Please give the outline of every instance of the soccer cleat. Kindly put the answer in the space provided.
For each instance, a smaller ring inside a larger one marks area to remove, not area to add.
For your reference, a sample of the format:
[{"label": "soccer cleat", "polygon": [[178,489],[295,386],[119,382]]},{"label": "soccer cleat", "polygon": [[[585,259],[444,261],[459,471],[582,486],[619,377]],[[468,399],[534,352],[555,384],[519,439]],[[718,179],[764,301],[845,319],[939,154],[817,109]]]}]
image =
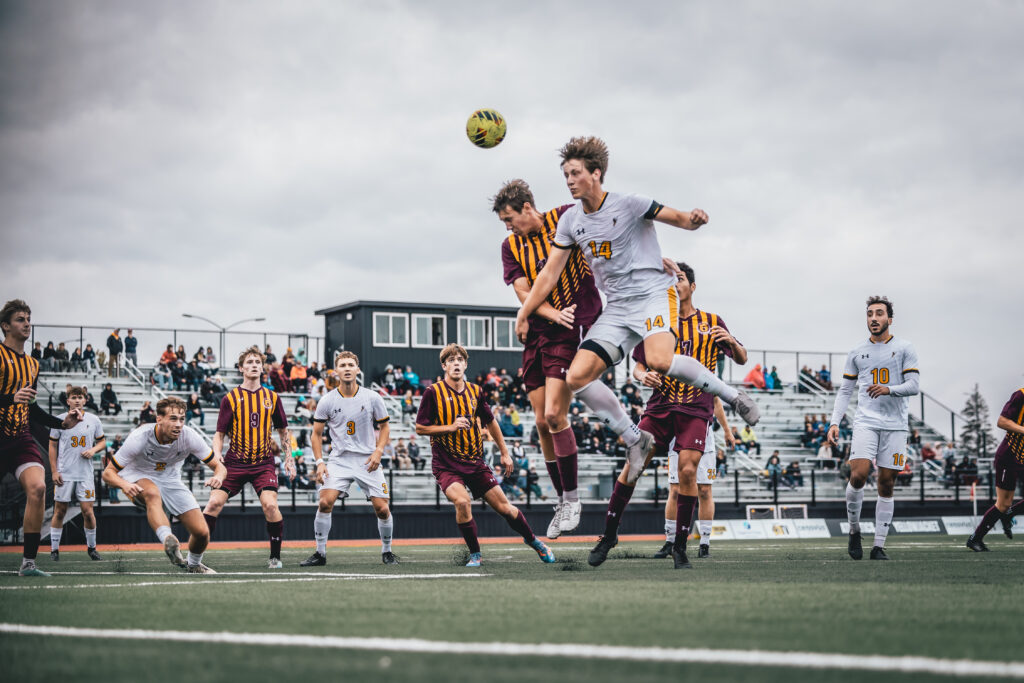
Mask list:
[{"label": "soccer cleat", "polygon": [[890,559],[885,552],[883,548],[878,546],[874,546],[870,553],[870,560],[888,560]]},{"label": "soccer cleat", "polygon": [[653,554],[653,557],[657,559],[663,559],[669,557],[671,553],[672,542],[666,541],[660,549]]},{"label": "soccer cleat", "polygon": [[390,551],[382,552],[382,562],[386,565],[394,565],[399,564],[399,559],[394,553]]},{"label": "soccer cleat", "polygon": [[550,548],[539,539],[535,538],[529,545],[537,552],[541,560],[545,563],[554,563],[556,560],[554,555]]},{"label": "soccer cleat", "polygon": [[646,459],[654,444],[654,436],[645,430],[640,430],[640,439],[632,446],[627,449],[627,459],[629,466],[629,470],[626,483],[628,485],[633,486],[639,478],[643,470]]},{"label": "soccer cleat", "polygon": [[757,405],[749,395],[740,390],[735,400],[733,401],[732,406],[743,420],[750,426],[756,425],[760,417],[759,409]]},{"label": "soccer cleat", "polygon": [[855,560],[860,560],[863,556],[861,539],[861,535],[859,531],[849,533],[848,546],[848,552],[851,558]]},{"label": "soccer cleat", "polygon": [[966,547],[975,552],[989,552],[989,549],[981,538],[977,538],[975,534],[972,533],[966,541]]},{"label": "soccer cleat", "polygon": [[708,544],[702,544],[699,546],[698,557],[699,559],[706,558],[710,558],[710,549]]},{"label": "soccer cleat", "polygon": [[186,572],[192,574],[216,574],[217,572],[211,568],[201,563],[197,565],[190,565],[186,567]]},{"label": "soccer cleat", "polygon": [[164,542],[164,550],[171,563],[179,567],[185,567],[186,563],[181,553],[179,540],[172,534],[167,537]]},{"label": "soccer cleat", "polygon": [[299,563],[303,567],[316,566],[323,566],[327,564],[326,556],[317,551],[315,551],[311,556]]},{"label": "soccer cleat", "polygon": [[674,544],[673,545],[671,552],[675,569],[692,569],[692,565],[689,561],[685,550],[685,546],[678,546]]},{"label": "soccer cleat", "polygon": [[481,567],[481,553],[477,552],[478,553],[471,553],[469,556],[469,560],[465,566],[470,567]]},{"label": "soccer cleat", "polygon": [[272,558],[274,557],[268,559],[267,568],[270,569],[283,569],[283,563],[280,558]]},{"label": "soccer cleat", "polygon": [[562,512],[560,516],[560,533],[572,533],[579,527],[582,507],[581,502],[577,501],[570,502],[568,501],[562,505]]},{"label": "soccer cleat", "polygon": [[607,558],[609,551],[617,545],[618,539],[616,534],[611,536],[603,536],[599,538],[597,543],[594,548],[590,551],[588,558],[588,565],[595,567],[600,566]]},{"label": "soccer cleat", "polygon": [[1013,539],[1012,525],[1013,527],[1013,517],[1006,515],[1002,515],[1000,519],[1003,532],[1005,536],[1009,539]]},{"label": "soccer cleat", "polygon": [[566,503],[560,502],[554,506],[553,516],[547,530],[546,536],[550,539],[555,539],[561,534],[560,522],[563,510]]},{"label": "soccer cleat", "polygon": [[90,559],[94,561],[101,561],[102,557],[97,551],[95,547],[87,547],[87,553]]},{"label": "soccer cleat", "polygon": [[49,574],[39,569],[34,561],[26,564],[23,564],[19,571],[19,576],[49,577]]},{"label": "soccer cleat", "polygon": [[57,550],[51,550],[50,555],[51,560],[55,562],[59,561],[60,560],[60,556],[59,549]]}]

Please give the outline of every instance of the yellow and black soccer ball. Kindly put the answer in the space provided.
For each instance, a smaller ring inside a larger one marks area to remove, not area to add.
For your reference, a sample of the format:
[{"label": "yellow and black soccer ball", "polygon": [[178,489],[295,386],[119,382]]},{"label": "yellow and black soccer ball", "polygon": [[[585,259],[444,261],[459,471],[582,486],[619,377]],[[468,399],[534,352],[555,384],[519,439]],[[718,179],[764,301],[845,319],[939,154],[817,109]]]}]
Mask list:
[{"label": "yellow and black soccer ball", "polygon": [[481,109],[474,112],[467,121],[466,132],[469,139],[474,145],[483,148],[491,148],[501,143],[506,134],[507,126],[504,117],[494,109]]}]

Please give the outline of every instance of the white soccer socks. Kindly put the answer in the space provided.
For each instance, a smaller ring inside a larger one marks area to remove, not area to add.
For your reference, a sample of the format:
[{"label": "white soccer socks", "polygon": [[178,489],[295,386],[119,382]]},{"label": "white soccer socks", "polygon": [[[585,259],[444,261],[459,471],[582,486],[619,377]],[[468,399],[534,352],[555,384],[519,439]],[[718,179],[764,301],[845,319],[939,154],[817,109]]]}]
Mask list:
[{"label": "white soccer socks", "polygon": [[382,544],[382,553],[390,552],[391,550],[393,531],[393,516],[390,515],[386,520],[377,519],[378,529]]},{"label": "white soccer socks", "polygon": [[711,539],[713,522],[709,520],[699,520],[700,544],[703,545],[709,545]]},{"label": "white soccer socks", "polygon": [[666,540],[669,543],[674,543],[676,534],[675,531],[676,524],[674,519],[665,518],[665,524],[664,528]]},{"label": "white soccer socks", "polygon": [[876,503],[875,530],[874,543],[872,544],[876,547],[884,548],[886,538],[894,516],[894,498],[885,498],[878,496]]},{"label": "white soccer socks", "polygon": [[611,389],[599,380],[595,380],[577,391],[576,395],[596,416],[605,421],[614,432],[621,436],[627,447],[633,446],[640,439],[640,432],[623,408],[622,404]]},{"label": "white soccer socks", "polygon": [[62,528],[51,527],[50,532],[51,552],[59,549],[60,542],[62,534]]},{"label": "white soccer socks", "polygon": [[172,532],[170,526],[165,525],[157,528],[155,532],[160,542],[162,543],[170,536]]},{"label": "white soccer socks", "polygon": [[860,531],[860,519],[864,493],[863,486],[860,490],[855,488],[848,482],[846,490],[846,501],[848,518],[851,533]]},{"label": "white soccer socks", "polygon": [[84,532],[86,540],[87,547],[91,548],[95,548],[96,546],[97,531],[96,528],[88,529],[90,528],[84,528]]},{"label": "white soccer socks", "polygon": [[318,510],[315,516],[314,523],[314,533],[316,545],[316,551],[326,557],[326,546],[328,537],[332,523],[332,513],[323,513]]},{"label": "white soccer socks", "polygon": [[727,403],[732,404],[739,392],[718,378],[715,374],[694,358],[689,356],[674,355],[668,371],[667,375],[701,390],[718,396]]},{"label": "white soccer socks", "polygon": [[190,551],[187,554],[187,566],[191,568],[198,567],[201,563],[204,553],[195,554]]}]

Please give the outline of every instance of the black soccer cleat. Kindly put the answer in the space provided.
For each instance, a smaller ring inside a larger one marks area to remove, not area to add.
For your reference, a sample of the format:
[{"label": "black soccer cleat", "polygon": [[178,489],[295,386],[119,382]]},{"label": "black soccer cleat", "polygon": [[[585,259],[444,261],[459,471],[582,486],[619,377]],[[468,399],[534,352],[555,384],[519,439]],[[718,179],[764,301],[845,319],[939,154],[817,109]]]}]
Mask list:
[{"label": "black soccer cleat", "polygon": [[102,557],[97,551],[95,547],[87,547],[87,553],[90,559],[94,561],[101,561]]},{"label": "black soccer cleat", "polygon": [[710,549],[708,544],[702,544],[699,546],[698,557],[699,559],[710,558]]},{"label": "black soccer cleat", "polygon": [[1004,535],[1009,539],[1013,539],[1012,525],[1012,521],[1013,517],[1006,515],[1002,515],[1000,519],[1001,519],[1001,524]]},{"label": "black soccer cleat", "polygon": [[848,546],[848,552],[850,557],[855,560],[862,560],[863,554],[861,539],[861,535],[859,531],[849,533]]},{"label": "black soccer cleat", "polygon": [[885,552],[883,548],[878,546],[874,546],[870,553],[870,560],[888,560],[890,559]]},{"label": "black soccer cleat", "polygon": [[674,569],[692,569],[692,565],[689,561],[686,553],[685,546],[678,546],[674,544],[671,553],[674,565]]},{"label": "black soccer cleat", "polygon": [[657,551],[653,554],[653,558],[660,559],[669,558],[671,554],[672,542],[666,541],[662,547]]},{"label": "black soccer cleat", "polygon": [[50,555],[51,560],[55,562],[59,561],[60,557],[59,550],[51,550]]},{"label": "black soccer cleat", "polygon": [[590,552],[588,558],[588,564],[593,567],[601,565],[607,558],[608,552],[617,545],[618,539],[616,534],[611,536],[603,536],[598,539],[598,542]]},{"label": "black soccer cleat", "polygon": [[975,552],[989,552],[989,548],[984,543],[982,539],[976,537],[973,533],[968,537],[965,546]]},{"label": "black soccer cleat", "polygon": [[315,552],[304,561],[300,562],[300,566],[304,567],[317,566],[323,566],[327,564],[326,556],[318,552]]},{"label": "black soccer cleat", "polygon": [[383,564],[388,565],[394,565],[399,564],[399,559],[394,553],[390,551],[382,552],[382,558]]}]

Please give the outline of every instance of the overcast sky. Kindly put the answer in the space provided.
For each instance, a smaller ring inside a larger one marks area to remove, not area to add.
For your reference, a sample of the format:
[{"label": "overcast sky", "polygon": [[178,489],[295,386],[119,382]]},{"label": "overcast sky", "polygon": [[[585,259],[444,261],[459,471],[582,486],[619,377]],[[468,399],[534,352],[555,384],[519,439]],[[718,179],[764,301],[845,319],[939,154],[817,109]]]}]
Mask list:
[{"label": "overcast sky", "polygon": [[[996,415],[1011,391],[1024,385],[1024,305],[1019,295],[1024,247],[1019,218],[1024,178],[1024,3],[1010,2],[503,3],[339,2],[1,2],[0,6],[0,281],[4,298],[27,298],[36,322],[174,327],[186,310],[224,323],[264,315],[266,328],[324,334],[314,310],[360,298],[513,305],[516,299],[500,278],[499,245],[504,233],[488,202],[504,180],[519,176],[531,183],[541,209],[571,200],[559,172],[557,150],[571,135],[599,134],[611,148],[606,190],[646,194],[672,207],[708,210],[712,222],[694,234],[660,226],[662,251],[696,268],[698,306],[719,313],[748,348],[846,351],[865,337],[864,299],[886,293],[896,304],[894,331],[918,346],[924,389],[957,409],[977,381]],[[507,140],[492,150],[477,149],[464,138],[465,118],[479,107],[496,107],[508,120]]]}]

